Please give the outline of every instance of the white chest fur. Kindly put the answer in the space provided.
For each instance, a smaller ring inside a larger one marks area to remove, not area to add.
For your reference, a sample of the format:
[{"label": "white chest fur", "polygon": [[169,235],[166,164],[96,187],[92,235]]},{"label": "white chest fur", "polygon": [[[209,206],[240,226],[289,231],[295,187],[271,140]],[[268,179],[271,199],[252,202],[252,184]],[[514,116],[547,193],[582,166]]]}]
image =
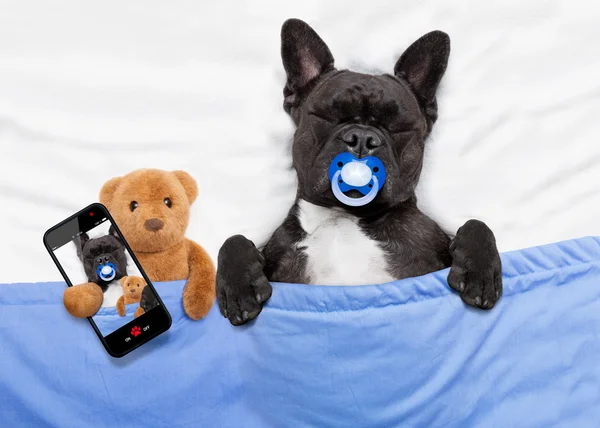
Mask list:
[{"label": "white chest fur", "polygon": [[304,240],[298,243],[298,247],[303,247],[307,258],[307,271],[310,284],[319,285],[362,285],[386,283],[395,279],[387,273],[387,264],[383,250],[361,230],[356,217],[337,209],[325,208],[300,200],[299,205],[299,221],[307,236]]}]

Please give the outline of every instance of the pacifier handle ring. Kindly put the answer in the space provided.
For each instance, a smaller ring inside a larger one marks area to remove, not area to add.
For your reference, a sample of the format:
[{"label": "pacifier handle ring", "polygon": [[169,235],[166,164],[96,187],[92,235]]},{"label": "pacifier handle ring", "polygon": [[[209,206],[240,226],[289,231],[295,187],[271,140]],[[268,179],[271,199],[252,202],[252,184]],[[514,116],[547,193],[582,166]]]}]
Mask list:
[{"label": "pacifier handle ring", "polygon": [[337,170],[332,179],[332,190],[336,198],[341,202],[346,205],[351,206],[362,206],[367,204],[374,200],[379,190],[378,181],[377,177],[374,175],[372,176],[373,182],[373,186],[368,194],[360,198],[353,198],[349,197],[342,192],[339,187],[338,181],[341,174],[341,170]]},{"label": "pacifier handle ring", "polygon": [[[116,276],[116,269],[114,265],[115,264],[109,263],[108,264],[99,266],[98,269],[98,275],[100,279],[106,282],[109,282],[113,280]],[[107,267],[105,266],[111,267],[112,271],[111,275],[107,277],[104,277],[101,272],[103,267]]]},{"label": "pacifier handle ring", "polygon": [[109,277],[105,278],[101,276],[101,279],[105,281],[106,282],[112,281],[115,277],[116,275],[116,271],[113,270],[112,275]]}]

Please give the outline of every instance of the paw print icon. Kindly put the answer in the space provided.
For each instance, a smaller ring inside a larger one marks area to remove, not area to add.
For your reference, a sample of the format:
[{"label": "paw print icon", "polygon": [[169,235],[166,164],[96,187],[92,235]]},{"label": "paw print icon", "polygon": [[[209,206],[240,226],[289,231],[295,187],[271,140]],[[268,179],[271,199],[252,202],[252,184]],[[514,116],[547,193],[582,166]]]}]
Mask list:
[{"label": "paw print icon", "polygon": [[141,335],[141,331],[140,327],[136,326],[133,326],[130,333],[133,337],[137,337],[140,333]]}]

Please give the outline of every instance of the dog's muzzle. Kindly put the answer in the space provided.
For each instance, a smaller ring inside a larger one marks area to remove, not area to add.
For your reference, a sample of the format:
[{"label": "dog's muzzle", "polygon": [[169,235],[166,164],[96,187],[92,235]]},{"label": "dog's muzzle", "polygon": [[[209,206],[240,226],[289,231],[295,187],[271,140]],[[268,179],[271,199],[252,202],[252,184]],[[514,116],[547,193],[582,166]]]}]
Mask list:
[{"label": "dog's muzzle", "polygon": [[[363,206],[371,202],[385,183],[386,175],[385,169],[383,163],[376,156],[371,156],[359,159],[350,153],[346,152],[338,155],[334,158],[329,168],[329,177],[334,195],[342,203],[349,206]],[[351,190],[355,190],[365,196],[358,198],[352,198],[344,193]]]},{"label": "dog's muzzle", "polygon": [[97,268],[97,274],[99,278],[103,281],[107,282],[111,281],[115,278],[116,274],[116,268],[114,264],[110,262],[107,263],[103,265],[99,265]]}]

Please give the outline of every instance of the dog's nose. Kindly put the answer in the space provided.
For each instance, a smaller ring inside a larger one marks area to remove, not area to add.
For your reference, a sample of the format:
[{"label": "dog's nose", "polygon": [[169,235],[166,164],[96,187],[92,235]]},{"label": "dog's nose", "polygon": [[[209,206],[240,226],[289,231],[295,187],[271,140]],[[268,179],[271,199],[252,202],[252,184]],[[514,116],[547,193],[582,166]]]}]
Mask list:
[{"label": "dog's nose", "polygon": [[163,228],[164,224],[160,219],[153,218],[145,221],[144,226],[146,230],[151,231],[157,231]]},{"label": "dog's nose", "polygon": [[359,156],[369,154],[383,143],[377,133],[370,129],[364,128],[353,127],[342,134],[342,140],[349,146],[351,150],[359,155]]}]

